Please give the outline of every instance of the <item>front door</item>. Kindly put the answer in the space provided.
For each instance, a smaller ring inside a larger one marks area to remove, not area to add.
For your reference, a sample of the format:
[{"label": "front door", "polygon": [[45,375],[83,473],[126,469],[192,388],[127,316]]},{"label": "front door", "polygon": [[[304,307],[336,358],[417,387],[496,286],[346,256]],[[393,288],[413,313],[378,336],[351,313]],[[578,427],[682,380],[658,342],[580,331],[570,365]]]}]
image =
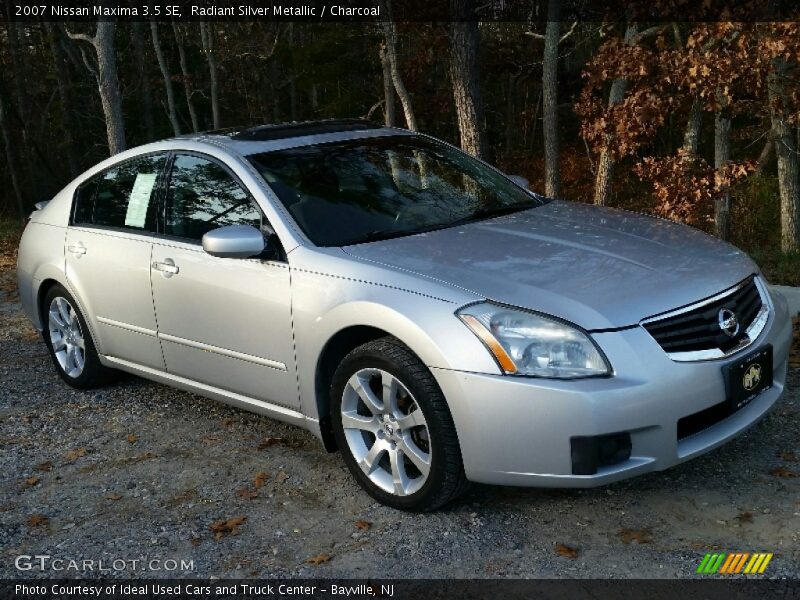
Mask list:
[{"label": "front door", "polygon": [[127,161],[93,177],[78,188],[72,222],[66,234],[66,277],[82,305],[87,320],[93,329],[95,340],[100,353],[157,369],[165,368],[156,333],[157,329],[150,282],[150,267],[152,234],[155,230],[158,181],[166,161],[165,154],[155,154]]},{"label": "front door", "polygon": [[217,258],[204,253],[201,244],[203,234],[217,227],[234,224],[262,226],[264,217],[245,189],[221,164],[209,158],[191,154],[177,154],[174,159],[167,188],[163,237],[154,241],[151,264],[152,286],[160,339],[168,372],[207,385],[294,409],[299,406],[295,369],[290,307],[290,274],[286,262],[272,260]]}]

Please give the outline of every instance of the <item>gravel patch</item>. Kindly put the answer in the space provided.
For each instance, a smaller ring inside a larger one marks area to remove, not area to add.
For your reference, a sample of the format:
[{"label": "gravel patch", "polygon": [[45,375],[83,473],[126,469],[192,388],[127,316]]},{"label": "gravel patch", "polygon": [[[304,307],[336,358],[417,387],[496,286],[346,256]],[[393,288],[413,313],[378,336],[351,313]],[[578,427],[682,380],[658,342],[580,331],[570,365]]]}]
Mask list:
[{"label": "gravel patch", "polygon": [[[40,339],[25,318],[12,294],[5,293],[0,311],[0,577],[78,576],[78,571],[17,571],[14,560],[20,555],[46,555],[67,560],[128,561],[128,567],[101,575],[127,577],[480,577],[691,577],[705,551],[775,552],[768,576],[800,578],[800,369],[791,370],[787,394],[761,423],[723,448],[672,469],[593,490],[543,490],[477,486],[457,503],[435,514],[411,515],[377,505],[355,484],[337,454],[327,454],[307,432],[154,383],[129,376],[113,386],[86,393],[73,390],[60,381]],[[192,569],[171,571],[167,560],[192,561]],[[0,273],[0,290],[9,290],[13,272]],[[153,559],[161,571],[146,568]]]}]

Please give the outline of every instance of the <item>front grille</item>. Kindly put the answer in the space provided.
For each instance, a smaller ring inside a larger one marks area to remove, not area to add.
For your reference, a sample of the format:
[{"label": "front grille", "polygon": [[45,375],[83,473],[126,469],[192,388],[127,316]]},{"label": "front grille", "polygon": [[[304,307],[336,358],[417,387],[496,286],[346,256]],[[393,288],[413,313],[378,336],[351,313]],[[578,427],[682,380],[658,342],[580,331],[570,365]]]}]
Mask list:
[{"label": "front grille", "polygon": [[[698,306],[663,318],[656,317],[645,321],[643,325],[667,353],[672,354],[713,350],[719,350],[723,355],[747,342],[748,329],[758,315],[763,305],[762,296],[753,276],[731,289],[730,293]],[[723,331],[719,322],[719,313],[722,308],[730,309],[736,316],[739,324],[739,330],[734,336],[730,336]]]}]

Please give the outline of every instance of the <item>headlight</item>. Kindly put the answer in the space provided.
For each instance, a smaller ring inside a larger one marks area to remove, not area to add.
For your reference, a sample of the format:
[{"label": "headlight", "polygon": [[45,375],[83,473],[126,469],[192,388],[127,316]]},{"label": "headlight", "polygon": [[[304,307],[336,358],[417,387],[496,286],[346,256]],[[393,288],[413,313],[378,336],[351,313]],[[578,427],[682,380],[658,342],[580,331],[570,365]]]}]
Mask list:
[{"label": "headlight", "polygon": [[610,366],[600,350],[586,334],[577,328],[566,323],[534,313],[487,303],[480,303],[461,308],[456,314],[476,335],[490,351],[506,374],[568,379],[608,375],[610,371]]}]

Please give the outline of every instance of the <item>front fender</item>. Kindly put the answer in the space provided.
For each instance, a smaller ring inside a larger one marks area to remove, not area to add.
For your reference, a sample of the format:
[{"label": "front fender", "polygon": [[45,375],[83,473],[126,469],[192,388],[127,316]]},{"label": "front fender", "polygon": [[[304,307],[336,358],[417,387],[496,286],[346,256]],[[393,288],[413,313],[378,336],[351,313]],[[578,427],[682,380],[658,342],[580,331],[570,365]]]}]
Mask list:
[{"label": "front fender", "polygon": [[410,348],[428,367],[494,374],[500,374],[498,366],[483,345],[454,314],[457,309],[474,298],[450,294],[435,295],[414,291],[410,289],[360,278],[356,280],[321,272],[292,269],[292,303],[300,400],[304,414],[311,419],[319,419],[316,391],[316,379],[321,357],[326,345],[337,333],[352,327],[365,326],[381,330],[397,338]]}]

